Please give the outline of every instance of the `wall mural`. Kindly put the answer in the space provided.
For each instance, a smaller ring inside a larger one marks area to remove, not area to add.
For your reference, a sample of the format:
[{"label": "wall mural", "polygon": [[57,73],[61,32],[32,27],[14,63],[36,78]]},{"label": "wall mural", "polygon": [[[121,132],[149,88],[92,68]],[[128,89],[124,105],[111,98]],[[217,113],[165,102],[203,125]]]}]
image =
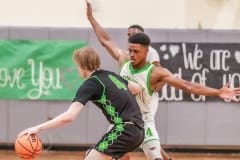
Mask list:
[{"label": "wall mural", "polygon": [[[151,44],[159,53],[161,65],[167,68],[178,77],[188,80],[192,82],[196,82],[216,88],[220,88],[224,84],[230,82],[231,87],[240,87],[240,44],[224,43],[165,43],[155,42]],[[182,91],[169,86],[165,85],[159,93],[160,100],[167,101],[193,101],[197,102],[208,101],[216,101],[220,99],[213,97],[208,97],[190,94],[187,94]]]}]

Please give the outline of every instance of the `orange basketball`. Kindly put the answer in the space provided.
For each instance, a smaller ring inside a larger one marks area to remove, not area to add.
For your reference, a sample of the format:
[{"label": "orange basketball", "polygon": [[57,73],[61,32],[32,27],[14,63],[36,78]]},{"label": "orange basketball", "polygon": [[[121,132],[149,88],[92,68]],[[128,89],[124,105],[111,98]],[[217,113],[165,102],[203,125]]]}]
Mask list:
[{"label": "orange basketball", "polygon": [[26,160],[30,160],[34,159],[39,155],[41,154],[42,150],[42,143],[40,139],[36,134],[31,134],[27,139],[27,135],[22,136],[17,138],[15,142],[15,150],[17,154],[17,155]]}]

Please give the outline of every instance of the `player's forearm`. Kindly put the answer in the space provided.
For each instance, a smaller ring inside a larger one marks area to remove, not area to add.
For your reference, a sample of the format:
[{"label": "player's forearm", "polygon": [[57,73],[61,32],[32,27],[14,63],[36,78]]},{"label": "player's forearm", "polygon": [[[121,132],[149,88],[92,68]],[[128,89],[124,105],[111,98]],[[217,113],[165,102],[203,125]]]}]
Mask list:
[{"label": "player's forearm", "polygon": [[93,16],[89,17],[88,18],[88,19],[98,39],[103,46],[105,46],[107,41],[110,41],[110,37],[109,36],[100,25]]},{"label": "player's forearm", "polygon": [[38,131],[40,131],[52,128],[56,128],[64,125],[69,123],[73,121],[73,119],[66,113],[68,112],[65,112],[63,113],[51,120],[41,124],[36,127],[40,130]]},{"label": "player's forearm", "polygon": [[86,0],[87,4],[86,15],[90,23],[91,24],[94,31],[97,37],[102,44],[103,46],[104,44],[104,42],[110,40],[110,37],[108,35],[96,20],[93,15],[92,12],[92,8],[91,4],[87,1]]},{"label": "player's forearm", "polygon": [[199,95],[212,96],[219,96],[220,92],[220,89],[217,89],[213,88],[198,84],[199,83],[195,83],[185,82],[187,86],[187,87],[186,91],[190,93]]},{"label": "player's forearm", "polygon": [[119,50],[117,46],[112,42],[110,37],[106,31],[105,33],[105,31],[95,19],[94,17],[90,17],[89,20],[96,35],[99,41],[105,48],[108,52],[114,59],[118,61],[119,59],[119,55],[118,50]]}]

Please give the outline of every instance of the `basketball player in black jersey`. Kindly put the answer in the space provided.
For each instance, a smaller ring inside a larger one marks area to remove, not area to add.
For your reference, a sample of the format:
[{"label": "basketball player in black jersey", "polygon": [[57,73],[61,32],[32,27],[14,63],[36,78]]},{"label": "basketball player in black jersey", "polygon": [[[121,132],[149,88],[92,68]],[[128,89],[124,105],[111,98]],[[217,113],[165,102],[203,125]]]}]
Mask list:
[{"label": "basketball player in black jersey", "polygon": [[77,65],[80,75],[86,79],[79,88],[68,110],[51,120],[25,130],[21,132],[18,136],[34,134],[34,133],[51,128],[58,127],[73,121],[77,116],[83,107],[88,101],[92,101],[95,105],[101,109],[106,118],[113,126],[98,142],[93,149],[90,150],[85,159],[86,160],[106,160],[117,159],[121,157],[126,153],[130,152],[137,148],[142,143],[144,136],[144,132],[143,125],[144,125],[139,107],[132,93],[137,93],[141,91],[141,87],[134,83],[128,82],[115,73],[108,71],[99,69],[100,65],[100,60],[98,55],[93,48],[85,47],[87,48],[81,48],[75,51],[73,58]]}]

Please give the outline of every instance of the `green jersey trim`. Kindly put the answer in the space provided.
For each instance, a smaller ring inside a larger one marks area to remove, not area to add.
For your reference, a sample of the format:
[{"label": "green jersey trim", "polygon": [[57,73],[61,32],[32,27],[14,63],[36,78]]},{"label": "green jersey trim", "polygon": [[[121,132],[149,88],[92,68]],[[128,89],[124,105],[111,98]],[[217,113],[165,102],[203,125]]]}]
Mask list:
[{"label": "green jersey trim", "polygon": [[147,86],[149,95],[152,95],[153,94],[153,90],[151,88],[151,74],[153,69],[153,65],[149,71],[148,70],[147,79]]},{"label": "green jersey trim", "polygon": [[[106,88],[104,84],[97,76],[93,76],[92,78],[94,78],[102,85],[104,89],[102,95],[100,99],[96,100],[95,101],[99,103],[103,104],[103,107],[108,115],[110,116],[112,121],[113,121],[115,126],[113,130],[110,132],[108,136],[103,139],[103,140],[97,147],[99,151],[103,152],[108,149],[108,148],[112,143],[113,145],[113,141],[118,139],[118,138],[125,129],[124,128],[124,124],[122,118],[118,116],[119,114],[115,111],[115,107],[110,104],[112,103],[108,101],[105,94]],[[110,75],[109,78],[113,79],[112,75]],[[120,87],[122,87],[121,85]]]},{"label": "green jersey trim", "polygon": [[[145,66],[140,69],[134,69],[130,62],[129,63],[129,69],[131,73],[131,74],[135,74],[140,73],[144,71],[148,70],[147,76],[147,80],[146,85],[148,90],[148,94],[151,95],[153,94],[153,92],[151,88],[151,84],[150,79],[151,81],[151,75],[153,67],[153,64],[152,64],[148,62]],[[148,68],[151,67],[150,69]]]},{"label": "green jersey trim", "polygon": [[144,65],[145,66],[140,69],[134,69],[132,65],[131,64],[130,62],[129,67],[131,74],[135,74],[140,73],[148,69],[149,67],[150,66],[152,65],[149,63],[147,63]]},{"label": "green jersey trim", "polygon": [[116,111],[114,106],[112,106],[111,102],[108,101],[105,93],[105,85],[103,83],[98,77],[94,76],[93,77],[95,78],[103,85],[104,89],[104,90],[100,99],[94,101],[100,103],[104,106],[103,107],[108,115],[109,115],[111,119],[114,123],[114,124],[118,124],[123,123],[123,121],[121,117],[119,117],[119,113],[117,112]]}]

